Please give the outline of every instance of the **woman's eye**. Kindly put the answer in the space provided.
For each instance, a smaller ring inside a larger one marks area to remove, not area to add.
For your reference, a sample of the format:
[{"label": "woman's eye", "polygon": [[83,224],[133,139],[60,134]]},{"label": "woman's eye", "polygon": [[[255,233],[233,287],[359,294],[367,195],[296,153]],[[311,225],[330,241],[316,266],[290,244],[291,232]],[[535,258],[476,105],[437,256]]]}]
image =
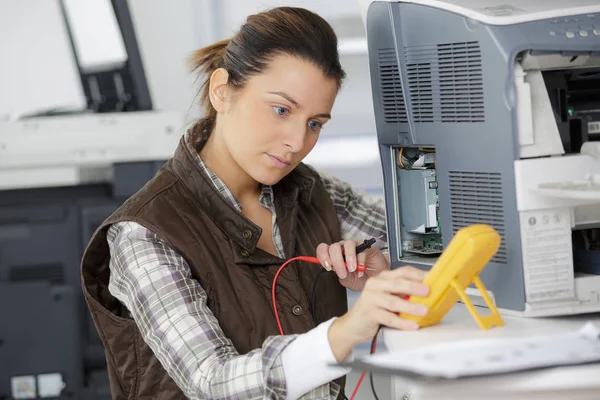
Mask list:
[{"label": "woman's eye", "polygon": [[279,115],[283,116],[288,114],[288,110],[286,108],[277,106],[274,106],[273,108],[275,112]]},{"label": "woman's eye", "polygon": [[308,124],[309,128],[313,131],[316,131],[322,128],[322,124],[320,122],[313,120],[311,122],[310,120]]}]

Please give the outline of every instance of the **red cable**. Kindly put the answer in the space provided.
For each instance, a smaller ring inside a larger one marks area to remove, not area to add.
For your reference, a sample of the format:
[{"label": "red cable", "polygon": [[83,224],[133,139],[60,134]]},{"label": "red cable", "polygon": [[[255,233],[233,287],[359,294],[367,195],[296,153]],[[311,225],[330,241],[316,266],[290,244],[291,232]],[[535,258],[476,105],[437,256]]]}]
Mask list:
[{"label": "red cable", "polygon": [[[358,391],[359,388],[363,380],[366,375],[367,371],[365,369],[361,375],[359,379],[356,387],[349,400],[353,400]],[[377,342],[377,336],[374,336],[372,344],[370,354],[374,354],[376,352]],[[407,295],[401,296],[402,300],[407,300],[411,297]]]},{"label": "red cable", "polygon": [[[357,393],[366,375],[367,371],[363,371],[351,396],[349,400],[353,400]],[[377,341],[377,337],[373,337],[373,342],[371,348],[371,354],[374,354],[376,350]],[[404,296],[403,298],[408,298],[408,296]]]},{"label": "red cable", "polygon": [[[273,280],[272,289],[272,299],[275,317],[276,319],[280,334],[284,335],[280,320],[276,303],[276,298],[275,293],[276,287],[276,283],[279,275],[283,269],[285,267],[289,264],[294,261],[302,261],[311,263],[316,264],[321,264],[319,260],[315,257],[302,256],[298,256],[290,259],[283,263],[276,273]],[[353,393],[349,400],[353,400],[366,374],[366,371],[364,371],[361,376]],[[366,266],[358,264],[356,271],[363,271],[367,270]],[[371,350],[372,354],[374,352],[375,344],[376,339],[375,339]]]},{"label": "red cable", "polygon": [[[276,303],[276,298],[275,294],[276,288],[276,283],[279,275],[285,266],[294,261],[302,261],[311,263],[316,264],[321,264],[319,260],[315,257],[303,256],[298,256],[287,260],[288,261],[284,262],[275,274],[272,286],[272,299],[275,317],[276,319],[280,334],[284,335],[280,320]],[[363,371],[351,396],[349,400],[353,400],[357,393],[363,381],[367,371]],[[373,340],[371,351],[371,355],[375,352],[376,348],[376,336]],[[356,271],[365,271],[368,269],[363,265],[358,264]],[[410,296],[402,296],[403,299],[407,300]]]},{"label": "red cable", "polygon": [[276,298],[275,294],[276,288],[276,283],[279,275],[285,266],[286,267],[290,262],[298,260],[301,260],[305,257],[300,256],[298,257],[294,257],[290,259],[283,263],[276,273],[273,280],[272,289],[272,299],[275,317],[279,330],[280,335],[284,335],[283,329],[281,324],[276,303]]},{"label": "red cable", "polygon": [[349,399],[349,400],[353,400],[357,393],[360,387],[365,376],[367,371],[363,371],[352,394]]},{"label": "red cable", "polygon": [[[276,286],[277,279],[283,268],[293,261],[302,261],[315,264],[321,264],[319,260],[315,257],[303,256],[298,256],[289,259],[283,263],[276,273],[273,280],[272,289],[272,299],[275,317],[276,319],[280,334],[284,335],[283,329],[281,324],[276,303],[276,298],[275,294]],[[364,265],[358,264],[356,271],[366,271],[367,269]]]}]

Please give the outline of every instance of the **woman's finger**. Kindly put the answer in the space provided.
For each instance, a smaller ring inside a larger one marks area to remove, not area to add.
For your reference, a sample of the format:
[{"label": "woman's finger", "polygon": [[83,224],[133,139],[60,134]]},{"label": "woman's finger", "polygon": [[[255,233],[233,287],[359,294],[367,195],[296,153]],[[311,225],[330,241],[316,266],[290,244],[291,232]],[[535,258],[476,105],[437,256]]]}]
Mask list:
[{"label": "woman's finger", "polygon": [[316,251],[316,256],[318,260],[319,260],[321,264],[327,271],[331,271],[332,269],[332,265],[331,260],[329,256],[329,245],[325,243],[322,243],[317,246]]},{"label": "woman's finger", "polygon": [[428,311],[426,305],[411,302],[403,299],[399,296],[387,293],[380,293],[373,296],[372,303],[375,306],[390,312],[398,314],[403,313],[420,317],[425,316]]},{"label": "woman's finger", "polygon": [[412,266],[403,266],[393,270],[383,271],[381,274],[382,277],[386,277],[388,279],[404,278],[410,280],[421,282],[426,278],[428,272],[417,268]]},{"label": "woman's finger", "polygon": [[414,321],[406,319],[400,317],[396,314],[382,309],[377,309],[372,311],[371,317],[379,324],[391,328],[402,330],[416,330],[419,328],[418,324]]},{"label": "woman's finger", "polygon": [[344,254],[349,273],[350,272],[354,272],[357,267],[356,244],[357,243],[351,240],[346,240],[343,245],[344,249]]},{"label": "woman's finger", "polygon": [[332,267],[340,279],[344,279],[347,277],[347,273],[346,266],[344,260],[342,251],[342,247],[340,243],[334,243],[329,246],[329,255],[331,262]]},{"label": "woman's finger", "polygon": [[357,264],[364,265],[365,265],[367,257],[367,251],[364,251],[356,255]]},{"label": "woman's finger", "polygon": [[392,280],[380,275],[370,279],[366,283],[365,288],[370,291],[387,293],[401,295],[413,295],[419,297],[426,297],[429,293],[429,287],[421,282],[409,280],[401,276],[394,277]]}]

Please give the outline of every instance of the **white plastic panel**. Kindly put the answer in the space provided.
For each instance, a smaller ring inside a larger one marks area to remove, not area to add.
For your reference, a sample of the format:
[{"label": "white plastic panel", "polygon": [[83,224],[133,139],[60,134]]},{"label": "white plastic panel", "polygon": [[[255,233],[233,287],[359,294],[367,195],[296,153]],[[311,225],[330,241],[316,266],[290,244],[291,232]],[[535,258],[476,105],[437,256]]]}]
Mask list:
[{"label": "white plastic panel", "polygon": [[[445,10],[493,25],[505,25],[550,18],[558,18],[570,15],[600,13],[600,4],[595,0],[574,0],[567,2],[563,0],[516,0],[511,1],[493,0],[456,0],[450,1],[428,0],[407,0],[403,3],[413,3]],[[375,1],[400,2],[397,0],[359,0],[362,8],[363,19],[369,4]]]}]

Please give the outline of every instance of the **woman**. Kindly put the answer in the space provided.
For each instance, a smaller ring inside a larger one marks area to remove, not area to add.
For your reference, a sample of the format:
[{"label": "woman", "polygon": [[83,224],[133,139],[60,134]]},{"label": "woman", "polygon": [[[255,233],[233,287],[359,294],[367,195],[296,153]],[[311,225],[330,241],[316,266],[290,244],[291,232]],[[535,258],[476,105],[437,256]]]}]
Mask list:
[{"label": "woman", "polygon": [[[345,368],[331,365],[351,358],[353,346],[372,338],[380,325],[401,329],[417,329],[413,322],[396,317],[399,311],[423,316],[427,310],[401,299],[398,295],[426,295],[429,289],[422,283],[424,272],[408,267],[389,271],[389,260],[375,247],[356,255],[356,241],[385,234],[384,204],[353,192],[348,185],[300,163],[316,143],[322,127],[327,122],[344,75],[338,59],[336,37],[330,26],[320,17],[302,8],[278,8],[250,17],[234,37],[195,52],[194,67],[206,79],[201,98],[207,115],[185,133],[174,156],[149,183],[124,203],[95,233],[82,260],[83,291],[106,351],[113,398],[199,399],[262,398],[342,398]],[[311,316],[311,292],[321,267],[301,262],[292,263],[282,271],[277,282],[276,303],[284,334],[280,336],[270,298],[274,275],[286,258],[316,254],[326,271],[316,288],[315,316]],[[347,312],[346,288],[362,292],[355,306]],[[365,273],[356,271],[358,262],[374,269]]]}]

